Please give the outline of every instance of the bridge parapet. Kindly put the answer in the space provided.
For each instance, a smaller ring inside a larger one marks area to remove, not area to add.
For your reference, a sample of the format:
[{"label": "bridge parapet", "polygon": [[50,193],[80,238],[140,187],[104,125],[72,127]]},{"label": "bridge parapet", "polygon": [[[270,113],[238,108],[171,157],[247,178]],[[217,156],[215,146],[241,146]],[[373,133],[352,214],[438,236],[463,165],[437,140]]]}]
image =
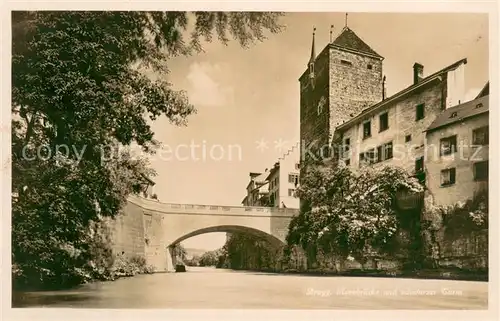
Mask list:
[{"label": "bridge parapet", "polygon": [[290,217],[298,214],[300,212],[296,209],[261,207],[228,206],[216,205],[186,204],[168,203],[164,203],[157,201],[135,196],[130,196],[129,201],[142,207],[147,210],[154,211],[166,214],[172,213],[185,214],[193,213],[194,214],[217,215],[238,215],[245,216],[249,215],[256,216],[276,217],[283,216]]}]

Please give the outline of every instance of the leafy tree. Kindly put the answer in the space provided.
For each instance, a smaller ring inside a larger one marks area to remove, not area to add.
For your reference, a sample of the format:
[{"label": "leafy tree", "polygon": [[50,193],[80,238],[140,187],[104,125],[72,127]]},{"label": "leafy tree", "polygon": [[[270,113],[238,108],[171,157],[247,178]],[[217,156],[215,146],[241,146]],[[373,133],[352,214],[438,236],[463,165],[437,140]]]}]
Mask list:
[{"label": "leafy tree", "polygon": [[[12,176],[12,259],[15,266],[14,283],[34,286],[82,283],[88,274],[89,265],[93,258],[91,225],[105,217],[116,217],[131,192],[139,192],[146,176],[151,174],[144,159],[131,157],[130,151],[120,151],[123,146],[138,145],[147,154],[152,154],[158,145],[147,119],[154,120],[164,115],[175,125],[185,125],[187,117],[196,111],[184,91],[177,91],[161,76],[168,71],[168,59],[177,56],[194,54],[202,50],[201,40],[211,41],[214,35],[225,44],[231,35],[244,47],[264,39],[265,32],[279,32],[278,13],[206,12],[126,12],[39,11],[37,12],[12,12]],[[194,22],[194,28],[187,40],[184,35],[190,20]],[[48,157],[36,157],[42,145]],[[149,77],[148,72],[161,77]]]},{"label": "leafy tree", "polygon": [[276,255],[277,249],[264,239],[245,233],[233,233],[224,245],[225,253],[230,268],[235,269],[242,269],[253,270],[268,269],[273,268],[277,259]]},{"label": "leafy tree", "polygon": [[183,245],[179,243],[179,244],[174,245],[172,251],[172,255],[173,255],[177,258],[175,259],[182,261],[180,262],[185,262],[187,257],[187,251]]},{"label": "leafy tree", "polygon": [[338,165],[334,167],[318,166],[308,169],[297,191],[298,195],[303,203],[300,214],[291,221],[287,241],[290,246],[298,245],[305,249],[311,259],[315,259],[317,251],[337,255],[344,258],[351,255],[361,262],[369,251],[391,251],[395,249],[391,246],[396,239],[399,223],[396,201],[397,192],[403,190],[419,193],[424,190],[416,179],[412,178],[402,169],[391,167],[380,168],[364,167],[358,171],[354,171],[347,167]]},{"label": "leafy tree", "polygon": [[218,261],[218,256],[216,251],[207,251],[201,255],[200,260],[199,262],[200,266],[207,266],[205,267],[212,266],[216,266]]}]

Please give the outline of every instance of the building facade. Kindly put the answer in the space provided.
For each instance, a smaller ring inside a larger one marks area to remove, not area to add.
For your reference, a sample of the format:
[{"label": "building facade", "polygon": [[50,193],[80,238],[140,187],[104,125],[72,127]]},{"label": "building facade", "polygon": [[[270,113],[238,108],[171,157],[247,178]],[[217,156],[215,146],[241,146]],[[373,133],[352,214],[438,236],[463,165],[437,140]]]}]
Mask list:
[{"label": "building facade", "polygon": [[439,116],[429,127],[426,131],[426,163],[425,170],[427,187],[435,205],[442,206],[452,205],[469,199],[482,190],[488,188],[489,148],[489,95],[484,96],[448,109]]},{"label": "building facade", "polygon": [[250,181],[247,187],[247,194],[242,202],[243,206],[266,206],[282,208],[299,208],[299,200],[296,196],[296,190],[299,179],[299,169],[300,155],[299,144],[297,143],[282,156],[277,161],[270,170],[265,169],[264,173],[250,173]]},{"label": "building facade", "polygon": [[[430,125],[448,106],[450,102],[459,103],[464,101],[464,87],[460,96],[455,81],[449,83],[448,79],[457,79],[463,75],[463,70],[467,59],[463,59],[427,77],[423,77],[423,66],[417,63],[413,66],[413,84],[390,97],[386,98],[364,110],[353,118],[338,126],[335,131],[335,141],[340,142],[341,150],[341,161],[347,165],[356,168],[365,164],[380,166],[390,165],[402,167],[411,172],[416,172],[421,167],[425,151],[425,131]],[[454,92],[454,98],[448,97],[447,92]]]},{"label": "building facade", "polygon": [[299,180],[299,171],[300,155],[299,144],[296,144],[281,157],[279,159],[274,165],[266,179],[269,183],[269,193],[271,202],[271,206],[282,208],[299,208],[299,200],[296,195],[296,190]]},{"label": "building facade", "polygon": [[[300,121],[301,149],[309,148],[310,144],[331,149],[327,155],[323,152],[320,156],[333,156],[340,163],[355,169],[365,166],[399,166],[419,178],[425,184],[436,205],[445,205],[469,198],[487,183],[488,105],[489,83],[485,87],[475,101],[465,102],[465,67],[468,59],[461,59],[438,71],[425,76],[423,64],[414,63],[412,72],[413,84],[387,98],[383,73],[383,57],[374,51],[349,28],[345,27],[337,38],[329,43],[316,57],[314,33],[310,59],[306,70],[299,79],[300,85]],[[462,147],[463,158],[433,153],[438,157],[430,157],[429,153],[435,146],[455,146],[460,142]],[[477,162],[472,159],[473,154],[482,160]]]},{"label": "building facade", "polygon": [[268,206],[268,198],[269,194],[268,185],[266,178],[268,174],[266,168],[266,172],[262,173],[251,172],[249,175],[251,179],[247,185],[247,194],[242,201],[242,206]]}]

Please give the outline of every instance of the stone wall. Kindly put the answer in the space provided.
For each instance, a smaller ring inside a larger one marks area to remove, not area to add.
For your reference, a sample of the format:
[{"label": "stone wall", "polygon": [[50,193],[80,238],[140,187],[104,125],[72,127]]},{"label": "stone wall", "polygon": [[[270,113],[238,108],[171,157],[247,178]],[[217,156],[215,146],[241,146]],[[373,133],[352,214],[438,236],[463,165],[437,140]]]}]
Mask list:
[{"label": "stone wall", "polygon": [[382,100],[382,60],[333,48],[329,49],[329,83],[330,85],[328,94],[329,98],[329,134],[333,136],[333,132],[337,126],[357,115],[364,109]]},{"label": "stone wall", "polygon": [[[329,120],[328,116],[329,96],[329,58],[328,51],[323,51],[317,58],[314,65],[315,71],[313,81],[309,77],[307,72],[300,80],[301,85],[300,104],[300,124],[301,150],[305,150],[316,141],[318,147],[328,143],[329,135]],[[324,105],[318,109],[320,102]],[[305,157],[309,157],[306,153]]]},{"label": "stone wall", "polygon": [[298,215],[299,211],[295,209],[290,209],[274,209],[270,212],[271,214],[270,225],[271,223],[271,234],[281,240],[285,240],[288,233],[288,228],[293,216]]},{"label": "stone wall", "polygon": [[113,255],[123,255],[129,258],[136,256],[145,257],[145,237],[143,215],[143,211],[141,207],[135,204],[128,202],[120,214],[113,220],[108,220],[111,235]]},{"label": "stone wall", "polygon": [[164,271],[168,270],[167,262],[168,258],[167,257],[167,244],[165,244],[164,229],[163,225],[165,222],[165,216],[159,213],[144,211],[144,218],[145,250],[146,264],[154,266],[155,272]]}]

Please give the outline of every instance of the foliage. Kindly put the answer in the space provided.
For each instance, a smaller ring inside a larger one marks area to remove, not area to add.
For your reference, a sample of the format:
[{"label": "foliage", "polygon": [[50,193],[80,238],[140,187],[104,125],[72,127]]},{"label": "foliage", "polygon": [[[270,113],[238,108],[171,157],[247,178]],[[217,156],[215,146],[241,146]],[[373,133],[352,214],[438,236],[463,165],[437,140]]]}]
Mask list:
[{"label": "foliage", "polygon": [[[121,148],[135,143],[147,153],[153,153],[157,144],[147,119],[152,120],[165,115],[174,125],[185,125],[187,116],[195,112],[195,107],[189,103],[185,92],[175,90],[165,79],[168,58],[200,52],[202,39],[210,41],[214,33],[225,44],[231,34],[243,47],[263,38],[265,31],[278,32],[281,27],[275,22],[279,15],[274,13],[210,12],[187,12],[49,11],[26,12],[14,11],[12,15],[12,193],[12,253],[14,285],[20,284],[41,287],[48,284],[59,285],[77,284],[85,281],[94,274],[106,274],[100,269],[109,265],[104,258],[96,259],[95,255],[110,255],[105,251],[96,251],[90,226],[104,217],[116,217],[131,192],[139,192],[144,177],[151,174],[142,158],[131,157],[130,151]],[[194,29],[188,42],[183,35],[190,19],[194,19]],[[36,156],[40,149],[50,157]]]},{"label": "foliage", "polygon": [[182,261],[180,262],[185,262],[187,257],[187,251],[183,245],[179,243],[180,244],[175,244],[172,248],[172,252],[171,252],[174,257],[176,257],[176,259]]},{"label": "foliage", "polygon": [[223,248],[215,250],[206,252],[201,255],[198,262],[199,266],[203,266],[207,267],[212,266],[218,266],[220,261],[220,258],[224,256],[225,255],[224,250]]},{"label": "foliage", "polygon": [[375,168],[371,167],[364,167],[356,172],[347,167],[339,165],[334,167],[318,166],[310,168],[302,178],[301,186],[297,189],[297,193],[303,204],[299,215],[291,220],[287,241],[288,245],[298,245],[305,249],[307,254],[314,257],[318,251],[328,254],[334,254],[346,258],[351,255],[357,259],[362,259],[369,251],[390,251],[392,243],[396,241],[396,233],[399,227],[396,199],[396,193],[401,190],[406,190],[412,192],[422,192],[423,188],[416,179],[410,177],[403,169],[392,167]]},{"label": "foliage", "polygon": [[115,261],[111,269],[110,275],[108,279],[112,280],[121,277],[133,276],[139,274],[146,274],[153,273],[154,270],[152,266],[146,265],[146,261],[144,257],[134,256],[130,258],[122,256],[118,256]]},{"label": "foliage", "polygon": [[199,266],[200,262],[201,256],[195,255],[191,258],[187,258],[184,262],[187,266]]},{"label": "foliage", "polygon": [[276,249],[267,241],[261,238],[245,233],[232,233],[230,238],[229,238],[224,246],[226,254],[226,259],[228,267],[232,269],[260,270],[273,268],[277,260],[276,253]]},{"label": "foliage", "polygon": [[446,237],[453,239],[461,236],[468,235],[472,232],[488,229],[488,212],[489,214],[488,190],[485,189],[476,194],[472,199],[449,206],[439,207],[434,208],[433,210],[439,212],[442,217],[442,225],[444,228]]}]

